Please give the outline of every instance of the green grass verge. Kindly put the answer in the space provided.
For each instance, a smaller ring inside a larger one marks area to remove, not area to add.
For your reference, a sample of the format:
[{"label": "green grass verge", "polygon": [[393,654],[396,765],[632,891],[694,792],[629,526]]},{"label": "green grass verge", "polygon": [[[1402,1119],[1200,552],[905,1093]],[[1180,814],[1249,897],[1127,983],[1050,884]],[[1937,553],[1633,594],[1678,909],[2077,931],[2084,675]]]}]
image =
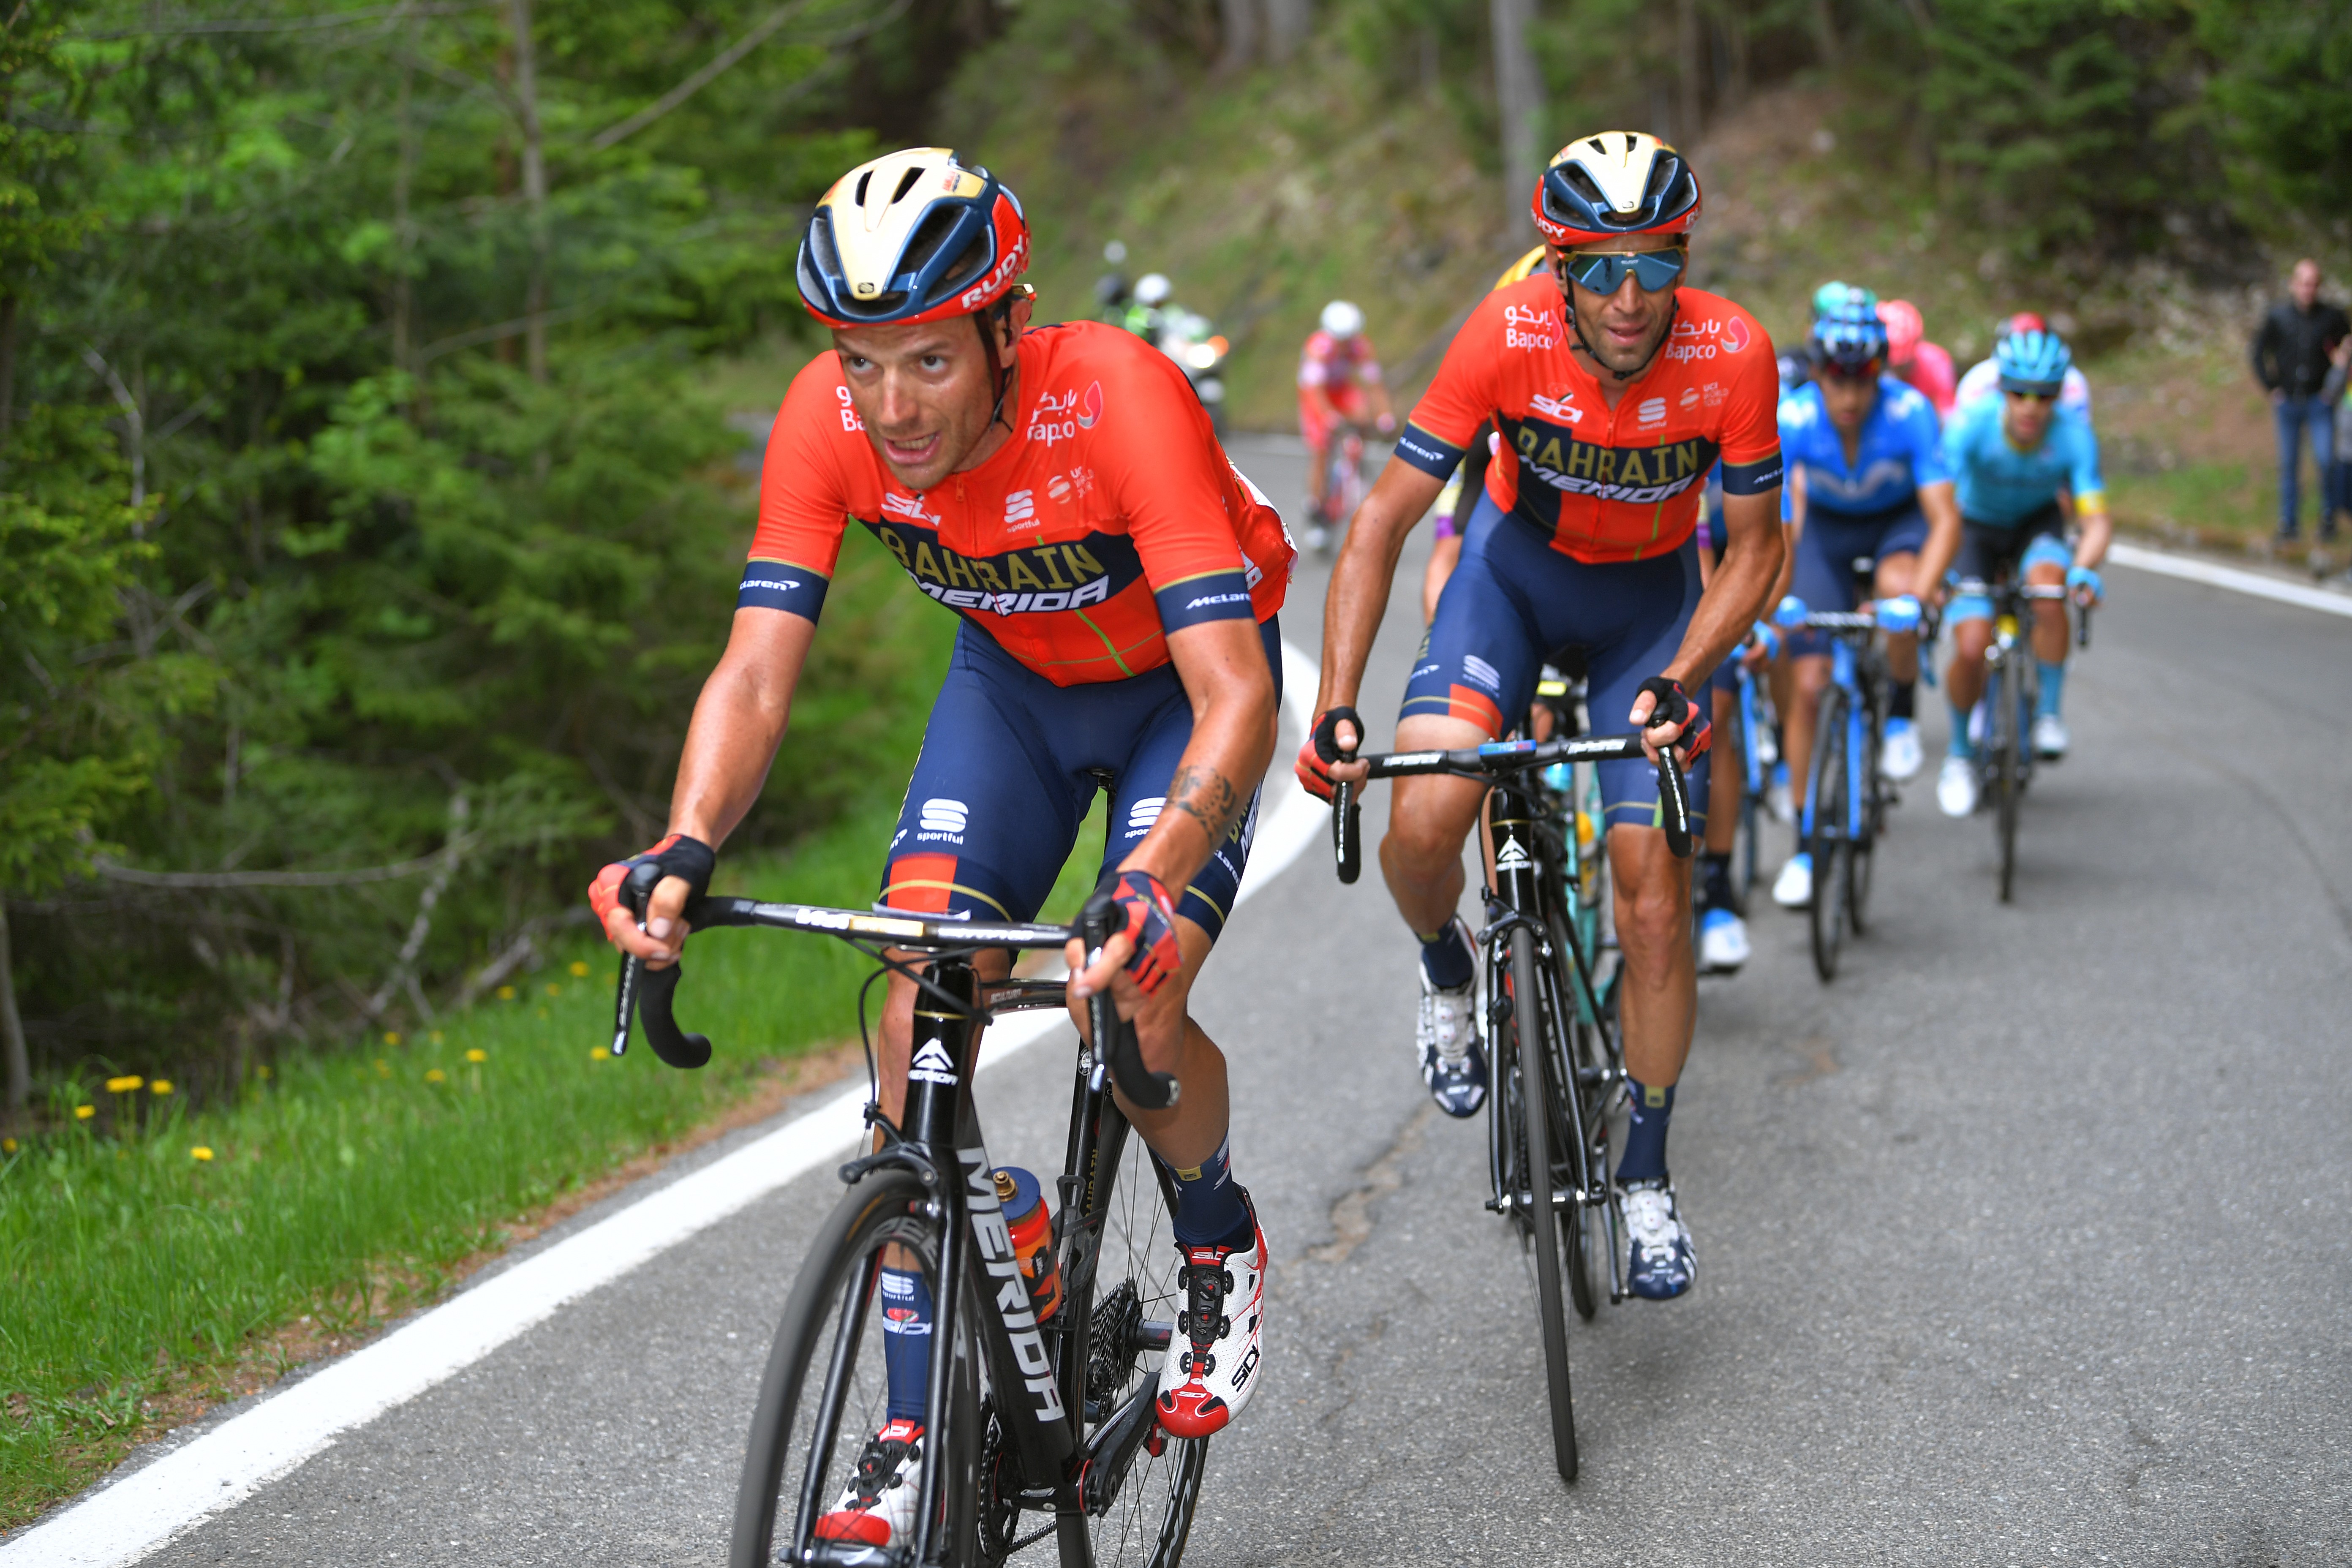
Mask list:
[{"label": "green grass verge", "polygon": [[[61,1105],[53,1133],[27,1139],[0,1163],[0,1528],[10,1528],[92,1479],[136,1440],[157,1398],[205,1394],[278,1328],[307,1313],[321,1335],[354,1333],[445,1290],[463,1260],[503,1244],[509,1226],[542,1205],[725,1111],[782,1058],[855,1036],[863,960],[839,942],[727,931],[694,942],[679,1012],[718,1047],[713,1065],[696,1074],[666,1069],[642,1048],[617,1061],[605,1053],[614,980],[610,955],[587,944],[422,1037],[386,1036],[358,1052],[286,1060],[235,1103],[184,1111],[182,1097],[142,1087],[100,1094],[87,1119]],[[896,804],[877,802],[786,855],[734,868],[721,886],[762,896],[864,907],[871,899]],[[1098,801],[1046,913],[1066,920],[1089,887],[1103,847],[1103,814]]]}]

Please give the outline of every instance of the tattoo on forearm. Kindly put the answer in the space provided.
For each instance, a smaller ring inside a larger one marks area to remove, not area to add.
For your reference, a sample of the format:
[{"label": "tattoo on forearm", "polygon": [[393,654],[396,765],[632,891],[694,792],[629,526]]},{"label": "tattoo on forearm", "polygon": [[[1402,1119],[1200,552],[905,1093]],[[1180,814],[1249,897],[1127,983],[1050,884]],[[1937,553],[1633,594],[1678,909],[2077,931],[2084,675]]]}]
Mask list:
[{"label": "tattoo on forearm", "polygon": [[1181,765],[1169,789],[1166,807],[1182,811],[1195,819],[1208,836],[1213,845],[1222,840],[1239,816],[1244,802],[1231,782],[1213,768],[1195,764]]}]

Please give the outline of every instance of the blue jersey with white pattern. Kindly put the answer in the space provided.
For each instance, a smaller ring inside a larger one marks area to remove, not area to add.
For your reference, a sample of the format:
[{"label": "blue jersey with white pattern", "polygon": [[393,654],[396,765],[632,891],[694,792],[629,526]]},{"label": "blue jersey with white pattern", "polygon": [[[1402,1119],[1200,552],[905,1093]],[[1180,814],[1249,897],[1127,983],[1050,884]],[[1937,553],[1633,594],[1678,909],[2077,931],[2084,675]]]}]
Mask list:
[{"label": "blue jersey with white pattern", "polygon": [[[1877,399],[1861,429],[1856,462],[1848,465],[1841,435],[1828,416],[1818,383],[1809,382],[1782,397],[1777,412],[1784,461],[1791,471],[1802,468],[1808,508],[1845,515],[1873,515],[1915,502],[1918,489],[1953,478],[1944,457],[1938,417],[1929,399],[1894,375],[1881,375]],[[1783,518],[1793,515],[1788,489],[1783,489]]]},{"label": "blue jersey with white pattern", "polygon": [[1959,505],[1965,518],[1975,522],[2011,528],[2049,505],[2063,489],[2071,491],[2079,509],[2097,510],[2105,505],[2096,437],[2087,414],[2063,402],[2056,406],[2043,440],[2032,451],[2021,451],[2011,443],[2001,426],[2006,399],[1996,396],[1962,407],[1945,434],[1945,456],[1957,482]]}]

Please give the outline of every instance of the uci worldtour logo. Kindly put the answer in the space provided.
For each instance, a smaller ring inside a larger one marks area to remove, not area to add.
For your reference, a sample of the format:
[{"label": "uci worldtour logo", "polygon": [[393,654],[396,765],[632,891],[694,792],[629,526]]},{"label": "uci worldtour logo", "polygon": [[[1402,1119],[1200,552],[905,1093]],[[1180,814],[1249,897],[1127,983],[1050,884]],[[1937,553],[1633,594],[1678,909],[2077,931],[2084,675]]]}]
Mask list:
[{"label": "uci worldtour logo", "polygon": [[1090,383],[1082,395],[1073,388],[1057,398],[1050,393],[1041,396],[1033,414],[1027,432],[1028,438],[1044,441],[1048,447],[1057,441],[1075,438],[1079,431],[1092,429],[1103,416],[1106,400],[1099,380]]}]

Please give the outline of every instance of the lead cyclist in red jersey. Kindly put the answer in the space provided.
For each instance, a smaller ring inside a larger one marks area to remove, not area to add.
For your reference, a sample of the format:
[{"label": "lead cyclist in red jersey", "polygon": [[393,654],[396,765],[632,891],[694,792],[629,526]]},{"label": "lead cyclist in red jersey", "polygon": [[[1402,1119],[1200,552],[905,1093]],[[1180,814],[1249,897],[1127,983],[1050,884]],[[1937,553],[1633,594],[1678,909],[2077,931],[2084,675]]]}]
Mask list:
[{"label": "lead cyclist in red jersey", "polygon": [[[1160,1112],[1120,1103],[1168,1173],[1190,1302],[1161,1373],[1158,1418],[1175,1436],[1203,1436],[1227,1424],[1258,1385],[1265,1244],[1246,1193],[1231,1177],[1225,1059],[1187,1012],[1189,992],[1234,900],[1276,731],[1279,666],[1276,619],[1295,555],[1278,515],[1228,462],[1181,371],[1145,342],[1100,322],[1030,330],[1029,231],[1016,199],[991,174],[940,149],[914,149],[854,169],[820,201],[800,247],[798,287],[835,342],[793,379],[768,445],[759,520],[727,650],[700,694],[678,772],[667,838],[598,877],[591,896],[614,943],[658,966],[679,957],[689,896],[707,889],[714,850],[754,803],[785,727],[847,522],[872,531],[923,592],[962,616],[958,642],[887,857],[881,900],[887,907],[1026,921],[1050,889],[1098,784],[1108,784],[1112,826],[1098,893],[1123,923],[1092,967],[1071,943],[1073,1011],[1085,1029],[1084,999],[1108,985],[1152,1068],[1179,1076],[1181,1102]],[[902,1545],[920,1489],[930,1282],[897,1249],[883,1260],[889,1415],[819,1535],[869,1546]],[[916,988],[894,972],[882,1018],[879,1082],[884,1117],[900,1117]],[[642,929],[614,896],[629,867],[650,858],[666,868]]]},{"label": "lead cyclist in red jersey", "polygon": [[[1626,720],[1690,757],[1693,807],[1705,811],[1708,716],[1691,699],[1753,623],[1781,566],[1777,367],[1769,340],[1747,312],[1725,299],[1678,286],[1701,196],[1695,175],[1675,151],[1646,134],[1612,132],[1573,142],[1552,160],[1532,201],[1551,268],[1488,295],[1458,334],[1349,534],[1328,592],[1318,724],[1297,768],[1311,791],[1366,777],[1362,764],[1342,760],[1361,734],[1353,705],[1404,538],[1490,419],[1503,439],[1407,689],[1395,743],[1405,750],[1464,747],[1498,737],[1526,711],[1541,662],[1582,654],[1596,724]],[[1688,1289],[1696,1264],[1664,1162],[1665,1123],[1691,1039],[1696,995],[1688,868],[1666,850],[1653,771],[1639,762],[1602,764],[1601,783],[1623,963],[1622,1031],[1633,1118],[1615,1178],[1625,1187],[1633,1291],[1664,1300]],[[1423,1003],[1415,1048],[1433,1099],[1452,1115],[1474,1114],[1487,1086],[1469,1014],[1475,955],[1455,910],[1465,886],[1460,852],[1486,793],[1475,782],[1430,777],[1399,780],[1381,858],[1391,895],[1422,945]],[[1726,548],[1702,593],[1695,534],[1706,476],[1722,459]]]}]

